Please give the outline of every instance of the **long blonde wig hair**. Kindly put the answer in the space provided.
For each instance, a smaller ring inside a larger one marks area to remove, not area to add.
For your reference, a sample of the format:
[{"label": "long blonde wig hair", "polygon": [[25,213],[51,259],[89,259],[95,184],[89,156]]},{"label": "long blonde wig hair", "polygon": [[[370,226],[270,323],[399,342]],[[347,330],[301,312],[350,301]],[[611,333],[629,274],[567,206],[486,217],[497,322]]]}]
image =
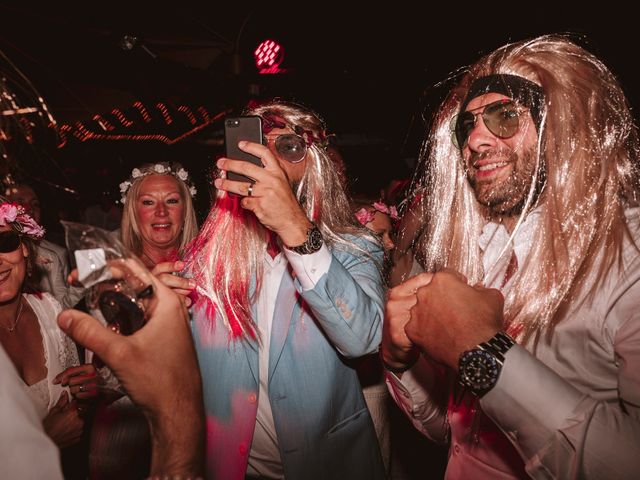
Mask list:
[{"label": "long blonde wig hair", "polygon": [[631,238],[624,212],[625,207],[638,205],[639,191],[638,136],[629,105],[620,85],[604,64],[593,55],[561,35],[548,35],[503,46],[471,66],[458,85],[447,97],[436,114],[432,128],[421,153],[422,173],[414,179],[414,205],[426,226],[413,246],[426,271],[436,271],[444,267],[450,267],[466,275],[471,285],[482,281],[485,274],[478,238],[487,219],[468,182],[460,152],[451,139],[450,120],[458,112],[471,84],[478,78],[493,74],[511,74],[523,77],[541,86],[545,97],[541,125],[538,132],[538,166],[543,165],[546,182],[542,194],[532,185],[518,224],[535,206],[540,212],[541,220],[533,239],[527,262],[520,266],[513,284],[505,299],[505,323],[523,342],[532,337],[538,341],[542,332],[550,334],[572,301],[581,298],[589,299],[603,282],[609,268],[620,262],[624,237]]},{"label": "long blonde wig hair", "polygon": [[[253,213],[242,208],[238,197],[231,196],[223,191],[218,191],[214,204],[196,239],[189,250],[188,268],[194,276],[198,285],[198,290],[209,308],[208,315],[213,325],[214,315],[219,315],[231,334],[231,338],[258,339],[256,325],[252,317],[251,304],[261,285],[264,257],[267,246],[268,232],[258,221]],[[309,146],[304,174],[294,192],[307,217],[316,224],[321,231],[326,243],[334,248],[351,249],[366,255],[366,251],[355,243],[349,234],[368,237],[371,241],[377,241],[356,224],[338,169],[322,143],[315,141]],[[317,114],[300,105],[278,101],[274,101],[246,111],[245,115],[257,115],[263,118],[277,117],[293,128],[297,127],[309,132],[314,139],[326,139],[324,123]]]}]

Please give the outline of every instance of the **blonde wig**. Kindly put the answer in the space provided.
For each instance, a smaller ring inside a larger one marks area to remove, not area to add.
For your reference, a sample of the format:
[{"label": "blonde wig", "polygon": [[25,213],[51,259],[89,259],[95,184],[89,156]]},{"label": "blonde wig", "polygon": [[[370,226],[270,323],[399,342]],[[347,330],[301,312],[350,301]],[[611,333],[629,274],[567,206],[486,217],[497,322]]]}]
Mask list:
[{"label": "blonde wig", "polygon": [[[450,267],[466,275],[471,285],[482,281],[485,275],[478,238],[487,219],[487,211],[477,201],[467,178],[460,150],[453,144],[450,121],[459,111],[472,83],[479,78],[495,74],[517,75],[541,86],[544,92],[544,102],[537,144],[537,168],[515,228],[534,207],[540,212],[541,220],[533,239],[527,261],[520,265],[513,284],[505,299],[505,321],[509,330],[523,341],[534,338],[537,342],[544,331],[551,335],[554,325],[561,321],[569,304],[579,298],[590,299],[602,283],[609,268],[620,262],[624,237],[631,238],[624,212],[625,207],[638,205],[639,187],[638,142],[637,131],[626,97],[614,76],[600,60],[563,35],[547,35],[503,46],[472,65],[438,110],[432,128],[421,153],[421,167],[414,179],[411,218],[422,217],[424,227],[417,239],[412,232],[404,232],[405,237],[400,243],[406,246],[413,241],[413,249],[426,271],[436,271],[444,267]],[[537,184],[544,181],[543,191]]]},{"label": "blonde wig", "polygon": [[155,164],[145,164],[134,170],[131,178],[121,184],[121,190],[124,190],[123,195],[124,208],[121,223],[121,238],[124,245],[138,256],[142,255],[142,238],[136,212],[136,202],[143,179],[150,175],[170,175],[175,178],[184,207],[183,227],[179,238],[176,247],[179,252],[184,250],[188,243],[194,239],[198,232],[197,220],[192,200],[191,187],[176,173],[184,170],[178,162],[160,162]]}]

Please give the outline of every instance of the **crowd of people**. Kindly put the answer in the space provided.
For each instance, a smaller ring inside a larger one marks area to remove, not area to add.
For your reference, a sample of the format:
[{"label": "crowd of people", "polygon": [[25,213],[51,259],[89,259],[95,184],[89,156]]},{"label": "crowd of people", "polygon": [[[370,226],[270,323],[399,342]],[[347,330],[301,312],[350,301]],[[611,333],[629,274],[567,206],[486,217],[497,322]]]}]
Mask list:
[{"label": "crowd of people", "polygon": [[[10,184],[0,202],[0,451],[8,478],[77,478],[354,479],[395,478],[390,409],[398,407],[420,433],[449,448],[445,478],[634,478],[640,470],[640,147],[636,124],[620,84],[602,61],[563,35],[546,35],[502,46],[465,69],[436,112],[421,153],[420,163],[401,205],[387,198],[351,198],[323,119],[307,107],[279,99],[252,106],[243,113],[262,118],[265,142],[240,141],[238,148],[261,159],[262,166],[224,156],[216,161],[215,193],[208,216],[199,227],[192,202],[196,192],[190,174],[180,164],[163,162],[139,164],[120,185],[123,209],[120,228],[112,234],[128,255],[107,261],[109,278],[137,281],[135,304],[144,313],[145,325],[127,336],[81,302],[86,291],[79,270],[70,271],[67,251],[43,239],[37,196],[28,183]],[[72,474],[58,454],[84,438],[87,470]],[[425,457],[419,478],[433,478],[432,467]]]}]

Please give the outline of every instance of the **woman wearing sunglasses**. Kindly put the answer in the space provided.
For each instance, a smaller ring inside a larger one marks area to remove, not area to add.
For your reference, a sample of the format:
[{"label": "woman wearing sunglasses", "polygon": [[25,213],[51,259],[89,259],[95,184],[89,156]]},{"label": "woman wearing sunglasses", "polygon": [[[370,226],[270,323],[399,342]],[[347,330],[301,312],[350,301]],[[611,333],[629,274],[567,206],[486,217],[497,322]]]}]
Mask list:
[{"label": "woman wearing sunglasses", "polygon": [[42,420],[46,432],[60,448],[71,446],[80,439],[84,423],[77,403],[95,397],[98,391],[98,377],[93,365],[79,365],[78,356],[75,344],[57,327],[56,318],[61,309],[60,305],[50,294],[37,292],[31,274],[35,261],[35,244],[44,236],[44,229],[25,213],[24,207],[8,202],[0,196],[0,343],[16,367],[23,381],[23,388],[32,400]]}]

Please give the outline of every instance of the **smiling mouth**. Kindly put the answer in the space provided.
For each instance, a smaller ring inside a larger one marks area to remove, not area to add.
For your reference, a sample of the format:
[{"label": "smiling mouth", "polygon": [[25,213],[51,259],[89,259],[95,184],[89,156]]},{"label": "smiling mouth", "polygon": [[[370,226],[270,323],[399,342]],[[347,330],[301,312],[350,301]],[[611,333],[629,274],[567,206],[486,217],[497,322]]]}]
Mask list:
[{"label": "smiling mouth", "polygon": [[0,282],[2,282],[8,278],[11,272],[11,269],[10,269],[2,272],[0,272]]},{"label": "smiling mouth", "polygon": [[152,228],[162,228],[160,229],[168,228],[172,225],[168,223],[166,224],[152,224]]},{"label": "smiling mouth", "polygon": [[475,167],[476,171],[481,172],[490,172],[497,169],[501,168],[509,164],[509,162],[505,161],[501,161],[503,162],[498,162],[486,164],[482,165],[478,167]]}]

